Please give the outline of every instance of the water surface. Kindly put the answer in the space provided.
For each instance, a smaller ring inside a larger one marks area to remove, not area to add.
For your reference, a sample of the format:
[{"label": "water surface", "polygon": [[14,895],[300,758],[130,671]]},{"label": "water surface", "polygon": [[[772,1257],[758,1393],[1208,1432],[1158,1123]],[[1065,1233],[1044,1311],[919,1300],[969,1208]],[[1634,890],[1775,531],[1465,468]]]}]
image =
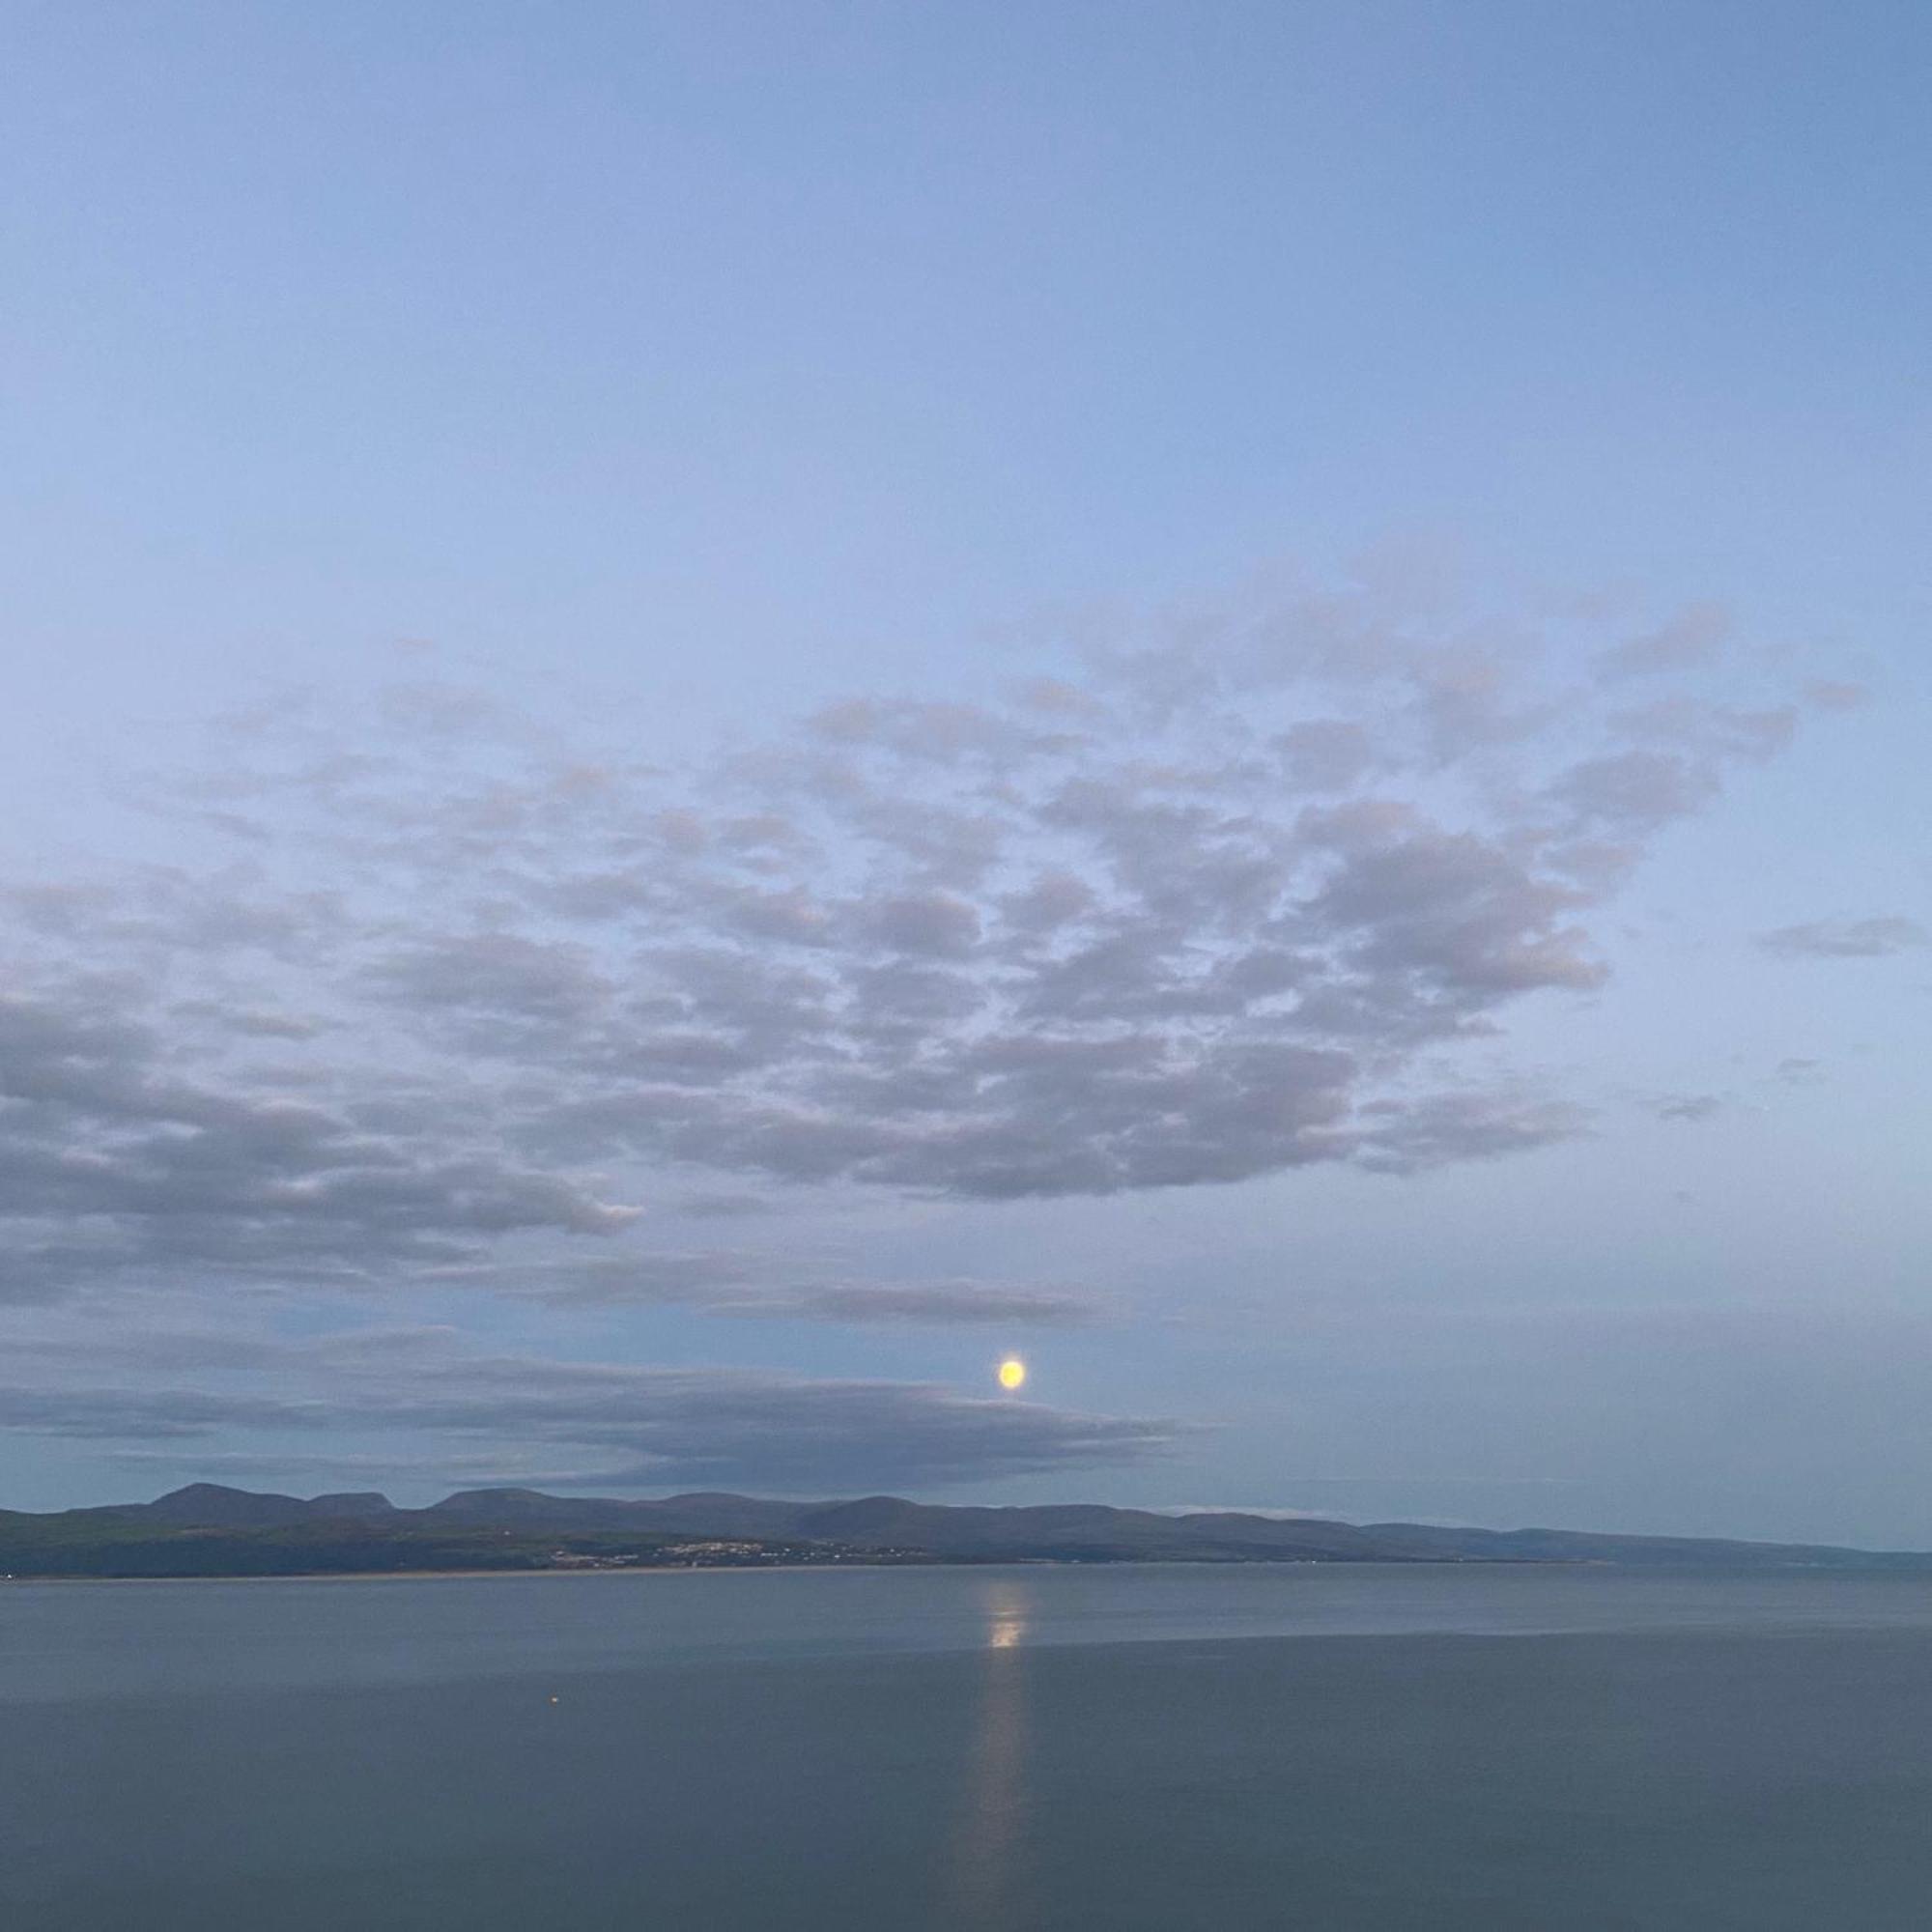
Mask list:
[{"label": "water surface", "polygon": [[0,1587],[0,1909],[47,1932],[244,1927],[713,1928],[1920,1928],[1932,1915],[1932,1582],[1894,1576],[1663,1577],[1583,1569],[1177,1566],[561,1576],[456,1579]]}]

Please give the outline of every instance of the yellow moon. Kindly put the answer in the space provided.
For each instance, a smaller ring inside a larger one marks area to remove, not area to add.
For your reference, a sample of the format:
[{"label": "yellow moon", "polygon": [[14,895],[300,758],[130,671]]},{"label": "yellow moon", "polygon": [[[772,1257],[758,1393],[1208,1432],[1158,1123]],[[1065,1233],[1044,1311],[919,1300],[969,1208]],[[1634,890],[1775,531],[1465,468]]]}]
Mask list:
[{"label": "yellow moon", "polygon": [[1027,1369],[1023,1361],[1017,1357],[1008,1357],[999,1364],[998,1379],[1003,1389],[1015,1392],[1024,1385],[1027,1378]]}]

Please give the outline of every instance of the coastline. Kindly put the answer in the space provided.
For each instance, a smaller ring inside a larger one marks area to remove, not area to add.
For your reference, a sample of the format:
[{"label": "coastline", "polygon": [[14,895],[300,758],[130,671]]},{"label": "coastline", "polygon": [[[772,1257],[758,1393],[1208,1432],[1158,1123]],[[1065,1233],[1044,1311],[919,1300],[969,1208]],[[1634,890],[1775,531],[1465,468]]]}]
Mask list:
[{"label": "coastline", "polygon": [[1043,1570],[1284,1571],[1313,1569],[1345,1571],[1492,1569],[1561,1570],[1611,1566],[1563,1562],[1525,1563],[1520,1561],[1471,1559],[1450,1561],[1371,1560],[1332,1562],[1302,1558],[1243,1563],[1127,1558],[1101,1563],[1048,1557],[1013,1557],[979,1562],[950,1561],[834,1561],[777,1564],[717,1564],[613,1566],[609,1568],[444,1569],[380,1571],[326,1571],[257,1574],[109,1577],[81,1575],[0,1577],[0,1587],[47,1584],[93,1585],[339,1583],[396,1581],[668,1577],[845,1572]]}]

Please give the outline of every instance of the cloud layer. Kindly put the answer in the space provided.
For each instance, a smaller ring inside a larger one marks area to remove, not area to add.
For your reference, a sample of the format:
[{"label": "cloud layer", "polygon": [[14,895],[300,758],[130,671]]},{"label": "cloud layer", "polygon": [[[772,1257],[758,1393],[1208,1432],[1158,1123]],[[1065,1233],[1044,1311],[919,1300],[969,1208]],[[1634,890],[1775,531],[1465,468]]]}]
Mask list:
[{"label": "cloud layer", "polygon": [[[1703,609],[1608,642],[1424,620],[1361,597],[1310,596],[1074,648],[994,702],[867,698],[828,707],[786,735],[671,773],[527,724],[476,689],[422,684],[379,691],[361,710],[284,702],[225,725],[216,773],[147,792],[195,862],[14,887],[0,1036],[0,1200],[16,1299],[124,1277],[263,1286],[442,1279],[555,1294],[586,1248],[631,1259],[575,1278],[582,1293],[664,1299],[809,1320],[964,1320],[977,1296],[1007,1321],[1080,1319],[1053,1285],[809,1279],[717,1286],[651,1249],[647,1211],[691,1196],[771,1205],[827,1189],[986,1201],[1191,1187],[1338,1161],[1395,1171],[1525,1151],[1582,1131],[1584,1113],[1563,1094],[1471,1081],[1457,1055],[1528,995],[1588,996],[1605,978],[1590,923],[1669,823],[1709,804],[1736,766],[1776,754],[1796,727],[1796,707],[1707,694],[1728,626]],[[1902,921],[1769,934],[1775,951],[1881,951],[1910,941]]]},{"label": "cloud layer", "polygon": [[[728,1484],[809,1493],[895,1486],[916,1490],[1134,1462],[1169,1449],[1188,1432],[1173,1421],[1086,1414],[1039,1404],[974,1398],[926,1382],[817,1378],[750,1371],[661,1369],[472,1352],[441,1331],[394,1329],[291,1344],[177,1333],[171,1340],[205,1371],[200,1386],[154,1385],[155,1370],[169,1356],[168,1335],[130,1335],[120,1349],[90,1344],[79,1360],[58,1349],[22,1350],[0,1395],[0,1428],[103,1446],[138,1459],[164,1450],[174,1466],[236,1467],[233,1439],[263,1436],[280,1446],[242,1451],[251,1469],[314,1474],[341,1467],[340,1442],[403,1435],[417,1445],[409,1459],[460,1468],[469,1482],[528,1480],[537,1475],[552,1485],[623,1489]],[[81,1379],[76,1371],[111,1374],[118,1363],[130,1380]]]}]

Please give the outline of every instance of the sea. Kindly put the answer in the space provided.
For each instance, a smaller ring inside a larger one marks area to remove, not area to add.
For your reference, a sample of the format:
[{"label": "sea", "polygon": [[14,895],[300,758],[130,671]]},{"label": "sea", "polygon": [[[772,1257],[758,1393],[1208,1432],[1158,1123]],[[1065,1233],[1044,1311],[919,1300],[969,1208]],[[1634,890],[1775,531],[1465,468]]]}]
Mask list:
[{"label": "sea", "polygon": [[1659,1575],[1578,1567],[1284,1565],[849,1569],[184,1583],[0,1583],[0,1924],[25,1932],[439,1932],[1009,1929],[1013,1932],[1870,1932],[1932,1927],[1932,1578],[1814,1573]]}]

